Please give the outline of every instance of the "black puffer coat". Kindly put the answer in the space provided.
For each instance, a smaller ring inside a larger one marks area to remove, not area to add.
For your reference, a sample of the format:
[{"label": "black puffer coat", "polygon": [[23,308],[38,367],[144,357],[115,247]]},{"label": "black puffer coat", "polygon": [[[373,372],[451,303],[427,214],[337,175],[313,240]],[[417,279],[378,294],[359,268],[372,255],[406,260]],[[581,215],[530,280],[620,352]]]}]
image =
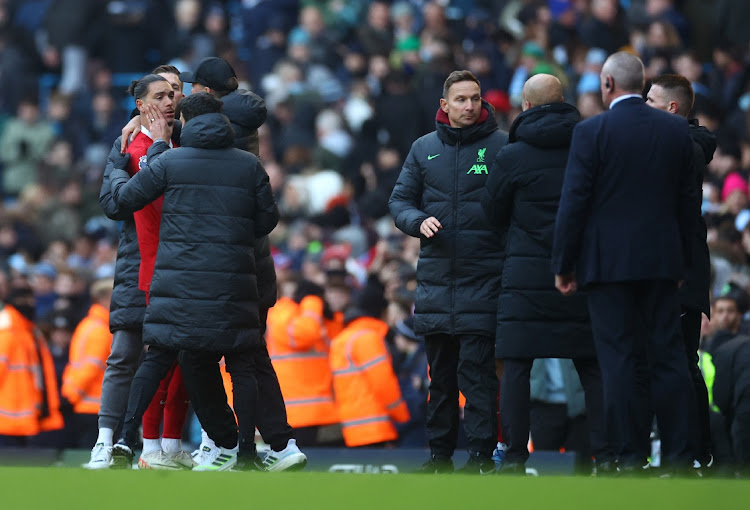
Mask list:
[{"label": "black puffer coat", "polygon": [[[691,243],[692,255],[692,263],[687,272],[684,283],[680,290],[681,305],[685,308],[705,313],[710,317],[710,256],[706,241],[707,231],[707,225],[699,208],[694,213],[696,224],[693,230],[694,235]],[[716,137],[709,130],[693,121],[690,125],[690,134],[694,144],[695,185],[698,189],[702,188],[703,180],[707,170],[707,166],[713,158],[716,147]]]},{"label": "black puffer coat", "polygon": [[[258,135],[257,130],[263,123],[267,116],[267,112],[264,100],[252,92],[242,90],[238,90],[223,97],[223,112],[229,119],[235,133],[234,147],[250,152],[259,157]],[[264,236],[257,239],[255,243],[255,256],[257,267],[257,282],[260,299],[260,306],[261,322],[265,323],[265,318],[269,309],[274,306],[277,296],[277,283],[275,269],[268,238]]]},{"label": "black puffer coat", "polygon": [[239,89],[222,97],[223,107],[223,113],[229,118],[235,134],[234,147],[253,153],[257,156],[259,152],[258,128],[265,122],[267,115],[267,110],[264,100],[255,93],[243,89]]},{"label": "black puffer coat", "polygon": [[[507,142],[507,134],[499,130],[490,106],[485,101],[480,119],[474,126],[462,129],[451,127],[445,114],[439,109],[436,121],[436,131],[423,136],[413,143],[390,198],[389,207],[397,227],[408,235],[421,238],[420,258],[418,263],[415,317],[415,331],[419,334],[474,334],[494,337],[496,305],[502,271],[504,237],[490,226],[480,205],[480,198],[487,178],[492,156]],[[444,227],[433,237],[427,240],[419,232],[421,222],[433,215]]]},{"label": "black puffer coat", "polygon": [[119,238],[114,279],[114,289],[111,297],[109,326],[111,331],[127,329],[142,329],[146,306],[145,292],[138,289],[139,269],[141,260],[134,219],[132,212],[122,212],[117,206],[112,197],[109,175],[114,167],[114,159],[119,156],[122,140],[118,137],[113,146],[109,155],[99,198],[99,202],[106,216],[114,220],[123,222]]},{"label": "black puffer coat", "polygon": [[136,210],[164,194],[158,249],[143,332],[144,342],[168,348],[220,352],[242,349],[259,344],[258,298],[254,252],[254,238],[269,234],[278,221],[279,216],[267,175],[257,158],[252,154],[233,148],[233,131],[227,118],[222,113],[197,116],[184,125],[181,137],[181,147],[167,151],[149,162],[148,167],[129,179],[126,172],[113,169],[111,177],[112,194],[121,209]]},{"label": "black puffer coat", "polygon": [[496,157],[482,200],[482,205],[490,220],[497,228],[508,227],[505,259],[497,317],[496,358],[570,358],[595,356],[585,294],[579,293],[566,298],[555,289],[554,276],[550,268],[554,228],[573,129],[581,117],[574,107],[564,102],[531,108],[517,117],[511,128],[509,143]]}]

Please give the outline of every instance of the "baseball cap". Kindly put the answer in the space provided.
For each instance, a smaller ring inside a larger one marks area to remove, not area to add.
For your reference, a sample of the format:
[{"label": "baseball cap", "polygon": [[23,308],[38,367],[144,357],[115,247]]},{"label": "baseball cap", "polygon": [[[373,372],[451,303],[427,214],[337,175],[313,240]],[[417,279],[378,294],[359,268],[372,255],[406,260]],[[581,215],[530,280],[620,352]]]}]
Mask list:
[{"label": "baseball cap", "polygon": [[232,78],[236,78],[236,74],[233,68],[226,60],[216,57],[206,57],[199,62],[194,72],[183,72],[179,74],[179,78],[186,83],[196,83],[221,91],[225,91],[229,89],[227,81]]}]

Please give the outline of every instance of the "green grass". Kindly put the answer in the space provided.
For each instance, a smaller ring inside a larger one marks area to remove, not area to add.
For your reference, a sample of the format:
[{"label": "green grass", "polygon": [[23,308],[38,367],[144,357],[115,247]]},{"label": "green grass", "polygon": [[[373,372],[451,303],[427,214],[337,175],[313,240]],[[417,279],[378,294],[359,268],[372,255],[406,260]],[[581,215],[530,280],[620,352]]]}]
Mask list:
[{"label": "green grass", "polygon": [[412,510],[501,508],[511,510],[544,509],[556,510],[577,509],[610,509],[647,510],[651,509],[708,510],[740,509],[750,507],[750,482],[737,480],[607,479],[576,477],[503,478],[496,476],[477,477],[456,475],[382,475],[314,473],[210,473],[115,471],[93,472],[70,468],[0,468],[0,508],[6,510],[46,509],[145,509],[274,509],[407,509]]}]

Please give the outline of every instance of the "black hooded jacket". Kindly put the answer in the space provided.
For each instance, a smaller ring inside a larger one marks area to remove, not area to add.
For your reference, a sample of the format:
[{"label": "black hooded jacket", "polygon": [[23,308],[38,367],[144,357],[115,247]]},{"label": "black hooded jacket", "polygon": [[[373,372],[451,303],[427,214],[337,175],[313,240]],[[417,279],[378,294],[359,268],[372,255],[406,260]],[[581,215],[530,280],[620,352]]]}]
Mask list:
[{"label": "black hooded jacket", "polygon": [[[130,179],[126,172],[115,169],[111,175],[112,196],[121,210],[138,210],[163,194],[164,198],[157,253],[143,333],[144,343],[175,349],[225,352],[252,347],[259,343],[259,300],[253,247],[256,238],[267,235],[277,223],[279,216],[267,175],[257,158],[252,154],[233,148],[233,131],[226,116],[217,113],[198,116],[186,123],[181,134],[181,147],[169,150],[155,158],[149,157],[149,166]],[[159,150],[160,141],[149,149],[150,155]]]},{"label": "black hooded jacket", "polygon": [[114,168],[114,162],[120,153],[121,140],[118,136],[109,154],[99,198],[99,202],[106,216],[110,219],[123,222],[120,231],[114,279],[114,286],[110,306],[110,320],[109,325],[112,332],[125,329],[142,329],[146,306],[146,297],[144,292],[138,288],[139,270],[141,260],[133,213],[120,211],[111,194],[109,175]]},{"label": "black hooded jacket", "polygon": [[[696,224],[693,230],[694,236],[691,244],[692,256],[692,263],[687,272],[684,283],[680,290],[680,297],[683,308],[705,313],[710,317],[710,275],[711,269],[709,252],[706,241],[707,231],[706,223],[699,208],[694,214]],[[700,191],[707,169],[707,165],[712,160],[716,145],[716,136],[694,120],[690,124],[690,134],[694,144],[695,185]]]},{"label": "black hooded jacket", "polygon": [[264,100],[255,93],[242,89],[238,89],[220,98],[223,103],[223,112],[229,119],[235,134],[234,147],[253,153],[258,157],[259,151],[258,128],[266,121],[267,111]]},{"label": "black hooded jacket", "polygon": [[497,229],[508,228],[501,290],[497,310],[496,358],[570,358],[595,356],[585,294],[578,293],[570,297],[564,297],[555,288],[551,260],[554,228],[573,130],[581,117],[575,107],[566,103],[554,103],[531,108],[517,117],[510,130],[509,143],[496,156],[481,203],[490,221]]},{"label": "black hooded jacket", "polygon": [[[264,100],[254,93],[244,90],[237,90],[221,98],[223,103],[223,112],[229,119],[235,134],[234,147],[259,156],[258,128],[266,121],[267,112]],[[277,296],[277,283],[275,269],[268,237],[264,236],[257,239],[255,243],[255,256],[257,267],[257,282],[260,299],[261,328],[265,329],[265,319],[270,308],[274,306]]]},{"label": "black hooded jacket", "polygon": [[[499,130],[491,106],[483,101],[483,112],[476,124],[464,129],[450,127],[446,113],[439,109],[436,120],[436,130],[416,140],[412,145],[389,201],[389,207],[397,227],[406,234],[422,239],[418,266],[415,314],[415,330],[417,334],[472,334],[494,336],[496,307],[503,262],[504,237],[489,224],[480,205],[480,199],[494,154],[507,142],[507,134]],[[443,226],[431,239],[424,238],[419,231],[421,223],[430,216],[435,217]]]}]

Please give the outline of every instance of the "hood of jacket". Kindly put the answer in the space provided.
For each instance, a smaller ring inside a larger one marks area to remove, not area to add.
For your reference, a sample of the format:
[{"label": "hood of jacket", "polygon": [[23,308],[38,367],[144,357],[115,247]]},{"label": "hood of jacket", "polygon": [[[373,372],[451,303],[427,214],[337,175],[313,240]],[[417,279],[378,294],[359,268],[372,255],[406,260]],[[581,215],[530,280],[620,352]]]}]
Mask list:
[{"label": "hood of jacket", "polygon": [[716,141],[716,137],[713,133],[703,126],[699,125],[697,119],[693,119],[689,122],[690,126],[689,130],[691,138],[700,146],[703,151],[706,165],[713,159],[713,155],[717,146]]},{"label": "hood of jacket", "polygon": [[482,99],[482,111],[476,124],[465,128],[455,128],[450,126],[448,116],[442,109],[438,109],[436,116],[436,131],[440,140],[448,145],[469,144],[488,135],[499,128],[494,115],[494,111],[491,105]]},{"label": "hood of jacket", "polygon": [[218,149],[232,147],[234,140],[234,131],[229,120],[224,114],[218,113],[211,113],[194,117],[183,126],[180,141],[181,147],[190,147],[206,149]]},{"label": "hood of jacket", "polygon": [[243,89],[239,89],[221,98],[223,105],[223,113],[229,118],[231,123],[241,126],[251,131],[257,129],[265,122],[267,114],[267,110],[263,99],[253,93]]},{"label": "hood of jacket", "polygon": [[581,120],[580,114],[576,108],[568,103],[561,102],[542,105],[531,108],[519,115],[512,125],[509,134],[509,143],[521,141],[542,149],[556,149],[569,147],[575,125]]}]

